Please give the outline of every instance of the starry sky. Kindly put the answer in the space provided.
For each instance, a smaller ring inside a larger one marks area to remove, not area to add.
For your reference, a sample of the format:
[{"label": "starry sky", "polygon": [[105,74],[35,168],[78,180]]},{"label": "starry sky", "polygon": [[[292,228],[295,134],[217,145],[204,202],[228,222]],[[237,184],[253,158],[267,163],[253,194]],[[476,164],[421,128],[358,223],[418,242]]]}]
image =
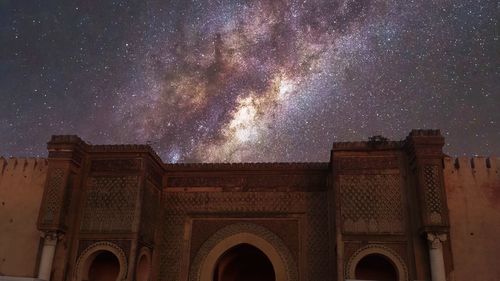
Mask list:
[{"label": "starry sky", "polygon": [[46,143],[52,134],[76,134],[92,144],[149,143],[166,162],[327,161],[333,141],[366,140],[369,136],[380,135],[396,140],[404,138],[412,128],[440,128],[446,139],[445,153],[455,156],[500,154],[500,77],[499,6],[495,0],[404,0],[151,0],[110,1],[106,0],[0,0],[0,156],[46,156]]}]

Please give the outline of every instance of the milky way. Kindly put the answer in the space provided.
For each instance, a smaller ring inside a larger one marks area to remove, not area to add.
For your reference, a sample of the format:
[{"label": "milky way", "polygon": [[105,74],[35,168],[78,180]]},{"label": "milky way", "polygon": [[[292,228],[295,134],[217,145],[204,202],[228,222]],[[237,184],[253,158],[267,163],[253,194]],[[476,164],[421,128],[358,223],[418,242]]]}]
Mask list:
[{"label": "milky way", "polygon": [[498,22],[499,7],[495,1],[377,1],[371,0],[307,1],[223,1],[180,1],[25,1],[0,1],[0,154],[20,156],[45,156],[45,143],[52,134],[77,134],[91,143],[149,143],[166,162],[326,161],[333,141],[363,140],[373,135],[383,135],[392,139],[401,139],[413,128],[440,128],[447,139],[446,153],[453,155],[498,154],[500,150],[500,92]]}]

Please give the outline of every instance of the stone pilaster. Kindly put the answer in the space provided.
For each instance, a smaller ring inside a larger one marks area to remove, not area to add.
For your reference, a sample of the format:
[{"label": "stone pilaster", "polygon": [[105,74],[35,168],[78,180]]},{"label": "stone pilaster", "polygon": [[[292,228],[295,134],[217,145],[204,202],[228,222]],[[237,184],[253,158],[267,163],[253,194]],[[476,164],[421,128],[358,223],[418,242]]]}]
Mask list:
[{"label": "stone pilaster", "polygon": [[413,130],[406,140],[406,145],[413,184],[417,198],[417,207],[415,211],[418,218],[416,222],[419,234],[422,235],[427,242],[430,261],[429,265],[432,281],[446,281],[446,270],[443,252],[443,243],[446,239],[449,228],[449,222],[448,211],[444,187],[443,164],[443,155],[442,148],[444,144],[444,139],[441,135],[439,130]]},{"label": "stone pilaster", "polygon": [[447,233],[449,228],[449,223],[445,192],[444,188],[443,165],[443,155],[442,148],[444,144],[444,139],[441,135],[439,130],[413,130],[407,138],[406,141],[407,152],[409,157],[411,169],[413,173],[418,201],[420,222],[419,229],[421,234],[432,232]]},{"label": "stone pilaster", "polygon": [[[64,279],[67,263],[59,261],[68,260],[72,245],[71,241],[74,237],[74,229],[77,213],[83,166],[85,161],[88,145],[77,136],[69,135],[53,136],[48,143],[48,168],[46,181],[37,224],[37,228],[44,233],[44,245],[42,249],[39,274],[41,279],[47,280],[60,281]],[[53,237],[62,237],[60,243]]]}]

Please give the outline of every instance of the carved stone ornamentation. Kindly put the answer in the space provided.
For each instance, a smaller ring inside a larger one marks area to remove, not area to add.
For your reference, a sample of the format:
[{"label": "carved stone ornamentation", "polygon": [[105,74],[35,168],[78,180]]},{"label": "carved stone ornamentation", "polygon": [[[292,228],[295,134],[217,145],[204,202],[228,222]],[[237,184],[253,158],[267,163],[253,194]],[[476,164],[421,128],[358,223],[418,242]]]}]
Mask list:
[{"label": "carved stone ornamentation", "polygon": [[82,232],[115,232],[130,231],[135,219],[135,211],[138,192],[139,176],[96,176],[90,178],[87,189],[85,192],[83,216],[80,228]]},{"label": "carved stone ornamentation", "polygon": [[363,169],[395,169],[399,168],[399,161],[398,157],[342,157],[334,160],[334,168],[340,170]]},{"label": "carved stone ornamentation", "polygon": [[136,171],[141,169],[142,162],[141,159],[99,159],[95,160],[92,160],[91,165],[91,172],[115,172],[132,171]]},{"label": "carved stone ornamentation", "polygon": [[443,233],[426,233],[426,237],[430,248],[433,249],[438,249],[442,248],[442,244],[447,240],[447,235]]},{"label": "carved stone ornamentation", "polygon": [[326,176],[321,174],[303,175],[298,174],[278,175],[258,175],[228,176],[197,176],[181,177],[179,176],[169,177],[167,183],[168,187],[217,187],[226,189],[241,190],[321,190],[326,188]]},{"label": "carved stone ornamentation", "polygon": [[52,170],[49,176],[45,198],[42,222],[43,225],[51,224],[58,219],[56,217],[60,212],[62,207],[62,203],[64,195],[64,170],[59,168]]},{"label": "carved stone ornamentation", "polygon": [[305,236],[303,241],[307,244],[305,253],[308,268],[307,275],[307,280],[328,280],[329,276],[328,251],[328,226],[328,216],[326,196],[324,192],[275,192],[167,192],[163,199],[165,210],[162,222],[162,228],[160,256],[160,280],[166,280],[173,281],[178,280],[182,253],[184,249],[185,226],[190,214],[204,214],[208,215],[229,214],[233,216],[243,215],[256,218],[262,217],[271,218],[275,216],[281,216],[292,213],[300,213],[305,214]]},{"label": "carved stone ornamentation", "polygon": [[149,180],[157,186],[160,187],[162,186],[162,174],[161,170],[155,167],[156,166],[152,164],[151,161],[147,161],[146,164],[146,176],[148,180]]},{"label": "carved stone ornamentation", "polygon": [[402,192],[399,174],[379,174],[377,175],[340,175],[339,180],[341,195],[341,212],[343,228],[343,232],[350,233],[403,233],[405,224],[404,221],[404,214],[402,202]]},{"label": "carved stone ornamentation", "polygon": [[153,243],[154,237],[157,221],[157,216],[159,208],[159,190],[155,188],[152,184],[148,183],[144,188],[141,218],[141,226],[140,230],[143,241],[150,244]]},{"label": "carved stone ornamentation", "polygon": [[427,219],[429,224],[434,225],[438,225],[443,223],[442,212],[442,201],[440,193],[440,189],[441,187],[439,179],[439,169],[437,165],[427,165],[423,167],[424,188],[425,187],[424,193],[425,207]]}]

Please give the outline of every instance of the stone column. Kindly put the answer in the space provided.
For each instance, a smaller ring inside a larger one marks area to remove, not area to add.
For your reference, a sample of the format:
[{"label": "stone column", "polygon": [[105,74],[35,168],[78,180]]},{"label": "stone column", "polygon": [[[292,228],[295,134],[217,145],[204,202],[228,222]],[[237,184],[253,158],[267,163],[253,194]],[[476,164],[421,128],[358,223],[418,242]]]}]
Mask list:
[{"label": "stone column", "polygon": [[430,262],[432,281],[446,281],[446,274],[443,253],[443,243],[447,238],[447,234],[433,233],[427,233],[427,237],[429,248]]},{"label": "stone column", "polygon": [[57,243],[58,238],[56,233],[51,233],[49,232],[44,234],[44,243],[41,256],[41,260],[39,265],[39,269],[38,278],[46,281],[50,281],[51,271]]}]

